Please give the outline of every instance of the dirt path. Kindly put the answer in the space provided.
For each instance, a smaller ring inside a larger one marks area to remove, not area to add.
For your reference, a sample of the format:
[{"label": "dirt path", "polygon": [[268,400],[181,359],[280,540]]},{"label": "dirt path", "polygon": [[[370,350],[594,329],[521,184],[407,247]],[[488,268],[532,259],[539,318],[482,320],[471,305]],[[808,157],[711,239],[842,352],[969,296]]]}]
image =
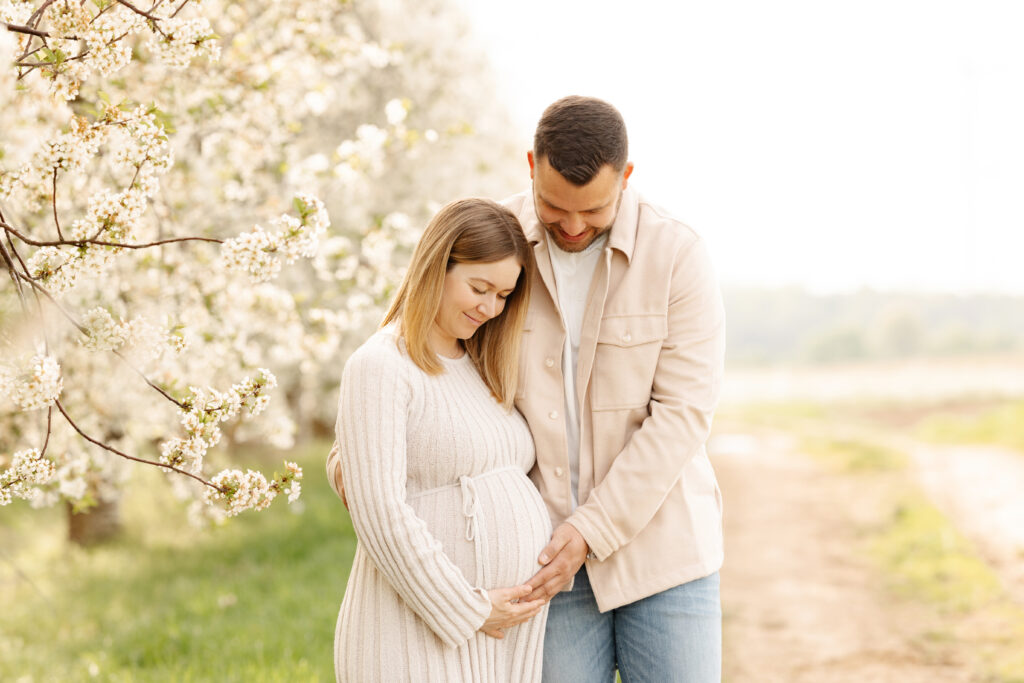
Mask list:
[{"label": "dirt path", "polygon": [[972,681],[955,643],[937,643],[928,636],[938,630],[935,615],[916,605],[895,601],[880,588],[878,575],[864,558],[862,529],[878,521],[886,486],[866,487],[854,477],[829,473],[813,461],[793,452],[785,438],[724,435],[717,436],[709,446],[725,499],[726,564],[722,571],[724,623],[724,680],[728,683],[816,683],[865,682],[936,683]]}]

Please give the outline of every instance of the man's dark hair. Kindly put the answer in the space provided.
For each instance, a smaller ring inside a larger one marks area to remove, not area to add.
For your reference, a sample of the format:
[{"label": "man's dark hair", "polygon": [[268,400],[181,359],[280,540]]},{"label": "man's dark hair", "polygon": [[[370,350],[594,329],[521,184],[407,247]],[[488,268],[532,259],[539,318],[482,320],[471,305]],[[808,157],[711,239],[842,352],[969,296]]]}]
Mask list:
[{"label": "man's dark hair", "polygon": [[546,158],[549,164],[568,181],[578,186],[586,185],[594,178],[603,166],[607,164],[617,171],[624,170],[628,157],[628,142],[625,124],[621,115],[611,104],[596,98],[577,96],[568,96],[553,103],[545,110],[536,128],[533,151],[535,160]]}]

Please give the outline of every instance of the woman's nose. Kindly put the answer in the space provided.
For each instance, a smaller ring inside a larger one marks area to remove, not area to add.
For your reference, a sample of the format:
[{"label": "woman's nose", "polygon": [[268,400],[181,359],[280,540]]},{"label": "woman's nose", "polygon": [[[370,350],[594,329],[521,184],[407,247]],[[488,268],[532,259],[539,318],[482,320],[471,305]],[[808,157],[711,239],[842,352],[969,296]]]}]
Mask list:
[{"label": "woman's nose", "polygon": [[489,318],[494,317],[496,309],[496,303],[494,297],[489,297],[478,306],[478,311]]}]

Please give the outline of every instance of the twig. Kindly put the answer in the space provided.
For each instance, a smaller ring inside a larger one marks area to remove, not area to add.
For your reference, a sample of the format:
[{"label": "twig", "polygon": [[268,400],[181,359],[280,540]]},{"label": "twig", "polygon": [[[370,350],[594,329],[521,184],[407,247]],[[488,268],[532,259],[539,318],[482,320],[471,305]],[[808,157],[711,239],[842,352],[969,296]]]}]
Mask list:
[{"label": "twig", "polygon": [[137,373],[148,385],[183,410],[185,405],[173,397],[146,377],[142,371],[137,368],[118,350],[112,350],[112,352],[120,358],[131,369]]},{"label": "twig", "polygon": [[20,279],[20,275],[17,271],[14,263],[3,244],[0,242],[0,253],[13,281],[21,303],[23,311],[28,312],[28,306],[24,295],[23,286]]},{"label": "twig", "polygon": [[63,242],[64,238],[62,233],[58,217],[57,204],[57,177],[58,171],[56,167],[53,170],[53,193],[52,197],[53,213],[56,229],[59,237]]},{"label": "twig", "polygon": [[192,478],[211,488],[223,493],[227,493],[229,489],[220,487],[208,481],[197,475],[168,464],[141,458],[129,455],[102,442],[88,435],[78,427],[65,410],[59,399],[54,399],[54,403],[70,425],[85,439],[97,446],[126,459],[167,469]]},{"label": "twig", "polygon": [[169,36],[160,29],[159,22],[164,19],[137,7],[126,0],[115,0],[115,2],[124,6],[134,12],[148,19],[152,22],[152,28],[162,36],[169,41]]},{"label": "twig", "polygon": [[38,25],[38,22],[44,12],[49,6],[55,2],[55,0],[46,0],[43,4],[34,11],[27,21],[27,25],[34,27]]},{"label": "twig", "polygon": [[[37,291],[41,293],[48,298],[51,302],[68,320],[71,324],[83,334],[89,336],[89,331],[75,319],[73,315],[66,310],[48,291],[37,283],[15,272],[16,275],[24,279]],[[120,358],[128,367],[134,371],[152,388],[180,408],[184,409],[184,404],[171,396],[165,391],[159,387],[150,380],[123,355],[119,351],[113,350],[112,352]]]},{"label": "twig", "polygon": [[47,32],[38,30],[28,26],[14,24],[7,22],[0,22],[8,31],[30,35],[42,38],[48,38],[52,36]]},{"label": "twig", "polygon": [[52,405],[48,406],[47,421],[47,428],[46,435],[42,449],[40,453],[40,457],[44,456],[46,452],[50,438],[51,434],[52,424]]},{"label": "twig", "polygon": [[[36,303],[44,344],[48,353],[49,347],[49,336],[41,300],[37,291],[33,289],[32,293]],[[21,266],[22,272],[20,277],[27,278],[31,281],[32,277],[26,264],[18,252],[16,247],[11,238],[11,236],[8,232],[5,236],[7,239],[10,250]],[[27,307],[23,309],[27,313]]]},{"label": "twig", "polygon": [[115,0],[117,3],[122,5],[134,12],[152,21],[157,22],[163,19],[137,7],[126,0]]},{"label": "twig", "polygon": [[185,6],[189,4],[190,0],[184,0],[175,10],[171,15],[171,19],[175,17],[185,8]]},{"label": "twig", "polygon": [[[79,240],[71,240],[63,239],[55,241],[45,241],[33,240],[6,223],[0,221],[0,227],[27,244],[33,246],[72,246],[79,247],[89,245],[106,246],[130,249],[142,249],[171,243],[191,241],[199,241],[217,243],[224,243],[222,239],[202,237],[189,237],[173,238],[146,243],[136,244],[113,242],[91,238]],[[103,233],[102,229],[95,234]]]}]

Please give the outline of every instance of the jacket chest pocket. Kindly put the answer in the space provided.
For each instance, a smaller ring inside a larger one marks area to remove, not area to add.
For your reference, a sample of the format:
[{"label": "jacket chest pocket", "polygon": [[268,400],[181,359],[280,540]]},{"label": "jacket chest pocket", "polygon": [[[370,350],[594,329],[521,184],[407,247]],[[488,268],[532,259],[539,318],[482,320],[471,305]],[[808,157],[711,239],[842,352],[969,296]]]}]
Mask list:
[{"label": "jacket chest pocket", "polygon": [[650,400],[654,376],[663,341],[667,335],[667,318],[665,314],[643,314],[602,318],[598,336],[591,379],[591,404],[593,410],[628,410],[646,406]]}]

